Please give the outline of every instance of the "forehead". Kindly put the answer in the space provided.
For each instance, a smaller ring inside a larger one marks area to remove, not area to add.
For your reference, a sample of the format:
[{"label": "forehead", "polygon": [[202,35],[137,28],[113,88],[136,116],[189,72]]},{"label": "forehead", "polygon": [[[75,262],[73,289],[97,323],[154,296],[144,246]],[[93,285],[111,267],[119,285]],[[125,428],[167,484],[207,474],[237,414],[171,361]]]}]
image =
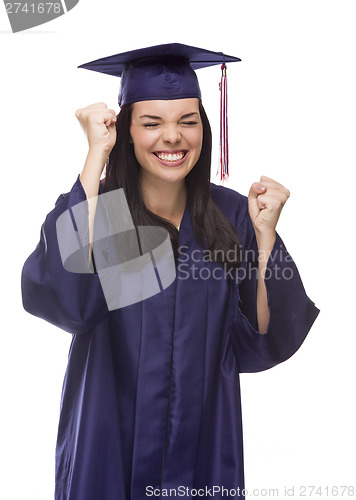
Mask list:
[{"label": "forehead", "polygon": [[160,100],[142,101],[133,103],[132,117],[136,119],[144,115],[157,116],[163,119],[178,118],[186,114],[193,113],[199,113],[199,99],[195,98],[186,98],[188,99],[166,100]]}]

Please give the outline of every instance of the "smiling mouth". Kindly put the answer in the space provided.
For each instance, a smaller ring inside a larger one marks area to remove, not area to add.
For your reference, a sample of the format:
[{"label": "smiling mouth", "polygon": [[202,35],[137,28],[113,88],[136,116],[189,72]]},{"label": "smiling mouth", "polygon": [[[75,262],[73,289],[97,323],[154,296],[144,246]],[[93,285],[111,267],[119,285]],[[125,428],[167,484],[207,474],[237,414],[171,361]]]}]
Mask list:
[{"label": "smiling mouth", "polygon": [[177,151],[175,152],[169,152],[171,153],[163,152],[154,152],[153,154],[160,160],[164,162],[171,163],[181,162],[186,156],[188,152],[189,151]]}]

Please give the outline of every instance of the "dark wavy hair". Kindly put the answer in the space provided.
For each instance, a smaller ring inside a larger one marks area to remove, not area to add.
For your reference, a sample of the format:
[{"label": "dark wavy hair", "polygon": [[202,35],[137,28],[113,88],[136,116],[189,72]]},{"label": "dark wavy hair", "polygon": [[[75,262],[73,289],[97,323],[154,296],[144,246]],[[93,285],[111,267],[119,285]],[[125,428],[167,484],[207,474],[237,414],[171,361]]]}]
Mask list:
[{"label": "dark wavy hair", "polygon": [[[203,137],[201,153],[197,162],[185,178],[188,199],[192,222],[197,242],[203,250],[207,250],[212,262],[218,262],[228,268],[238,268],[241,263],[241,246],[234,227],[217,206],[211,195],[210,188],[210,177],[212,138],[210,124],[201,101],[199,101],[199,110],[203,126]],[[106,176],[103,186],[103,193],[116,189],[123,188],[135,226],[161,226],[169,232],[175,257],[178,258],[178,240],[179,232],[170,221],[155,214],[148,209],[143,200],[139,179],[139,172],[141,167],[136,158],[130,134],[132,111],[132,104],[123,105],[117,117],[116,127],[117,135],[116,143],[109,156],[106,166]],[[224,256],[231,255],[230,249],[236,260],[227,260]]]}]

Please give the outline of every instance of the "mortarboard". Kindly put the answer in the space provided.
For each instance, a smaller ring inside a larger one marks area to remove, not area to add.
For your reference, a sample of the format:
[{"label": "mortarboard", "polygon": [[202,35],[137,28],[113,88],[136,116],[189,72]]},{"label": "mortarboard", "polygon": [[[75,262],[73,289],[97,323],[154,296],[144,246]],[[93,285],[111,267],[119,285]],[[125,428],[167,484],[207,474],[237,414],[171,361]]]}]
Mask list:
[{"label": "mortarboard", "polygon": [[227,109],[226,63],[240,61],[241,59],[218,52],[208,50],[177,43],[171,43],[134,50],[102,58],[79,66],[81,68],[121,77],[121,83],[118,101],[120,106],[138,101],[151,100],[165,100],[189,98],[195,97],[201,99],[201,93],[197,77],[194,70],[215,65],[221,65],[222,75],[220,86],[221,94],[220,145],[221,180],[228,177]]}]

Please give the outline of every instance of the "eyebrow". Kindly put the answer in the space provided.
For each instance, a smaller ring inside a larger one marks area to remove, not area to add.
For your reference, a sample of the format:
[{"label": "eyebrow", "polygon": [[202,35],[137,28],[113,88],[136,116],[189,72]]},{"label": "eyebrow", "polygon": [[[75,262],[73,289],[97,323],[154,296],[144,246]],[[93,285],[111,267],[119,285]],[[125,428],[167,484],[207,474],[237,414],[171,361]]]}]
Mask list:
[{"label": "eyebrow", "polygon": [[[162,118],[158,116],[145,114],[145,115],[140,116],[140,120],[142,118],[148,118],[154,120],[162,120]],[[191,113],[185,114],[180,117],[180,120],[189,118],[195,115],[199,115],[198,114],[197,112],[193,112]]]}]

